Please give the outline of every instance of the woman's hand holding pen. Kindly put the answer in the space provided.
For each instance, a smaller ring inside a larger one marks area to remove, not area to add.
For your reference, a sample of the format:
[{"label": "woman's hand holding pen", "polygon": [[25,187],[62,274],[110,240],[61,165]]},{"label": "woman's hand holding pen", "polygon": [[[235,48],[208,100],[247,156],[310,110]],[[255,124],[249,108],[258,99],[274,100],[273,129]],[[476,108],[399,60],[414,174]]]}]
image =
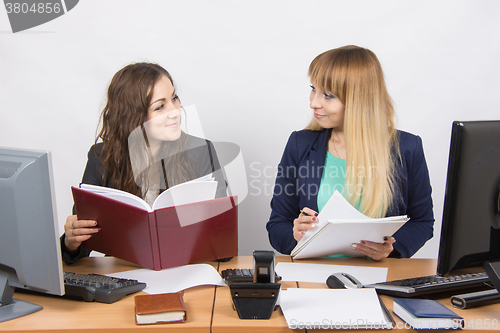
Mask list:
[{"label": "woman's hand holding pen", "polygon": [[311,209],[304,207],[300,214],[294,221],[293,233],[294,239],[298,242],[305,234],[307,230],[315,228],[317,219],[318,213]]},{"label": "woman's hand holding pen", "polygon": [[64,240],[66,248],[71,252],[76,251],[83,241],[87,240],[101,229],[97,227],[97,222],[90,220],[78,220],[76,215],[72,215],[68,217],[64,227],[65,231],[65,240]]},{"label": "woman's hand holding pen", "polygon": [[352,249],[365,255],[370,257],[375,260],[380,260],[388,257],[394,249],[392,245],[396,240],[392,237],[386,236],[383,243],[379,243],[368,241],[361,241],[359,244],[355,243],[351,245]]}]

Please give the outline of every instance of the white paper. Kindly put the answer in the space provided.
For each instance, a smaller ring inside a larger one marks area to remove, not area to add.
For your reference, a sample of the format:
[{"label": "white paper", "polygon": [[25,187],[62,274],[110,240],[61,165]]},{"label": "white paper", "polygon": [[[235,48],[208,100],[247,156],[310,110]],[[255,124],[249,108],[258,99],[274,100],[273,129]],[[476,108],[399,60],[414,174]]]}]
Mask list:
[{"label": "white paper", "polygon": [[218,181],[197,181],[195,182],[186,182],[172,187],[162,193],[154,202],[152,208],[154,210],[162,208],[170,207],[214,199],[215,197]]},{"label": "white paper", "polygon": [[353,207],[343,196],[343,195],[336,190],[330,198],[327,203],[321,211],[318,216],[320,223],[326,222],[326,220],[334,218],[336,219],[357,220],[367,220],[371,219],[371,218],[363,214]]},{"label": "white paper", "polygon": [[407,220],[385,221],[356,222],[355,226],[348,221],[334,221],[324,226],[324,229],[314,235],[308,243],[298,251],[292,253],[294,259],[319,257],[334,254],[341,254],[353,257],[364,257],[365,255],[354,250],[350,247],[354,243],[358,243],[362,240],[372,241],[382,244],[384,236],[390,236],[396,232],[406,221]]},{"label": "white paper", "polygon": [[360,281],[364,285],[387,281],[387,276],[388,268],[384,267],[374,267],[352,266],[338,265],[320,264],[290,263],[278,262],[275,268],[277,274],[282,277],[282,281],[314,282],[315,283],[326,283],[327,278],[334,273],[346,273],[351,275]]},{"label": "white paper", "polygon": [[309,229],[290,254],[295,258],[310,258],[333,254],[342,254],[357,257],[364,255],[351,249],[351,244],[358,243],[362,240],[372,241],[381,243],[384,236],[389,236],[396,232],[408,219],[406,216],[399,216],[374,219],[366,216],[357,210],[336,190],[318,216],[317,228],[313,229]]},{"label": "white paper", "polygon": [[280,292],[281,296],[280,303],[281,308],[289,328],[292,329],[338,329],[342,328],[346,329],[365,328],[391,328],[392,324],[388,322],[381,307],[379,299],[374,289],[319,289],[289,288]]},{"label": "white paper", "polygon": [[165,269],[160,271],[156,271],[149,269],[141,269],[122,272],[109,274],[107,275],[113,277],[138,280],[140,282],[144,282],[147,286],[143,291],[150,294],[172,293],[196,286],[205,285],[211,285],[226,286],[225,282],[215,268],[208,264],[192,264]]},{"label": "white paper", "polygon": [[81,184],[80,188],[86,190],[139,208],[151,212],[156,209],[169,207],[214,199],[216,194],[217,186],[218,182],[214,180],[212,173],[208,175],[186,182],[173,186],[160,194],[151,207],[143,199],[124,191],[105,187],[86,184]]},{"label": "white paper", "polygon": [[104,187],[100,186],[86,184],[82,183],[80,186],[81,189],[98,194],[111,199],[120,201],[122,202],[136,207],[142,209],[149,211],[152,209],[145,201],[138,197],[134,195],[127,192],[111,188]]},{"label": "white paper", "polygon": [[316,230],[325,224],[328,220],[332,218],[353,220],[358,219],[371,219],[356,209],[336,190],[327,202],[326,204],[317,217],[316,224],[317,225],[316,229],[309,229],[299,242],[296,247],[297,249],[304,244],[312,237]]}]

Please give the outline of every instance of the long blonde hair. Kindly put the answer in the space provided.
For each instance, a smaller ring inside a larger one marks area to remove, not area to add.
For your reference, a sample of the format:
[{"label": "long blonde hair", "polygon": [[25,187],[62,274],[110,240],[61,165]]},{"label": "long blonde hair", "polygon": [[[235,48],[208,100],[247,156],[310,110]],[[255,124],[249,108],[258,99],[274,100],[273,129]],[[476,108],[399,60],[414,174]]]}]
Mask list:
[{"label": "long blonde hair", "polygon": [[[383,73],[379,60],[372,51],[356,46],[350,45],[327,51],[317,56],[310,65],[308,73],[314,86],[334,94],[345,105],[344,126],[344,133],[346,145],[346,177],[344,191],[344,195],[351,204],[358,205],[361,212],[370,217],[383,217],[393,202],[395,194],[396,176],[396,165],[400,159],[400,155],[395,127],[395,115],[392,100],[387,91]],[[323,130],[314,117],[306,128],[315,131]]]}]

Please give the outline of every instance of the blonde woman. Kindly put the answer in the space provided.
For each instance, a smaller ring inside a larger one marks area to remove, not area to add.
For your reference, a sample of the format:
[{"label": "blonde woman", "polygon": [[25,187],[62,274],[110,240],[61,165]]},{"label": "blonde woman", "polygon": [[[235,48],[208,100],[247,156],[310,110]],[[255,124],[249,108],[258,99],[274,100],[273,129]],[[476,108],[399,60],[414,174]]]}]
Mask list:
[{"label": "blonde woman", "polygon": [[392,102],[386,88],[382,68],[375,54],[370,50],[355,46],[346,46],[324,52],[316,57],[309,66],[309,75],[311,83],[310,105],[314,116],[306,129],[292,133],[287,144],[279,167],[271,206],[272,210],[267,228],[271,245],[280,252],[288,255],[308,229],[315,228],[316,217],[336,189],[355,207],[365,215],[375,218],[398,215],[408,215],[411,220],[393,235],[389,235],[378,242],[361,241],[352,245],[353,249],[376,260],[388,257],[410,257],[432,237],[434,220],[430,181],[420,137],[395,129],[395,116]]}]

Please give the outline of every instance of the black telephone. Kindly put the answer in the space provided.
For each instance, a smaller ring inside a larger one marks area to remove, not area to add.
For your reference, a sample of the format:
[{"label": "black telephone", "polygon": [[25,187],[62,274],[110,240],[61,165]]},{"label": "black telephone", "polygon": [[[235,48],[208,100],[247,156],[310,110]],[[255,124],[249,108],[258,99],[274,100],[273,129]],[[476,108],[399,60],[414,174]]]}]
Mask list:
[{"label": "black telephone", "polygon": [[256,251],[253,252],[254,258],[253,281],[249,282],[235,282],[229,283],[230,291],[234,307],[238,313],[240,319],[269,319],[275,309],[276,304],[281,286],[281,284],[275,282],[274,261],[274,251]]}]

